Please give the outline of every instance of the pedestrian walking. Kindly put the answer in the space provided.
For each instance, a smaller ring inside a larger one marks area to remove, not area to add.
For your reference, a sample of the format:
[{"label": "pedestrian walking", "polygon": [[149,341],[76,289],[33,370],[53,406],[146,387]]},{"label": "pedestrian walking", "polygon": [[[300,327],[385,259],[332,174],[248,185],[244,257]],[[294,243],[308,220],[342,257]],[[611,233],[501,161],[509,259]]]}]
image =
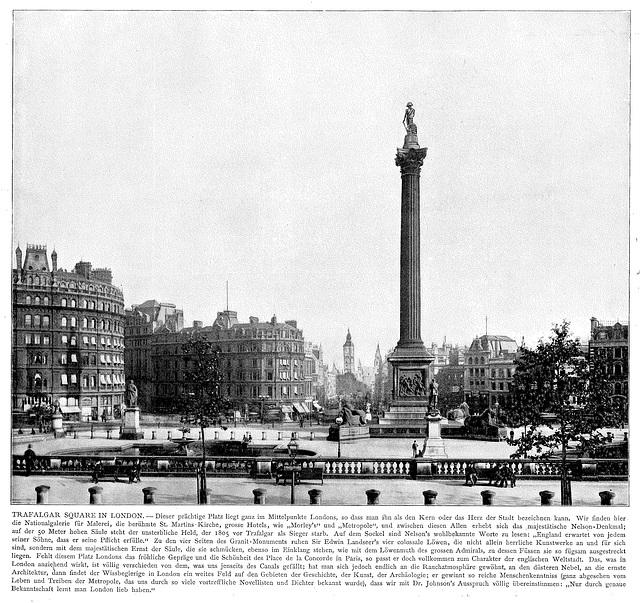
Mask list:
[{"label": "pedestrian walking", "polygon": [[129,483],[139,482],[141,481],[140,477],[140,473],[141,469],[139,459],[129,468]]},{"label": "pedestrian walking", "polygon": [[35,468],[35,464],[37,455],[33,449],[31,444],[29,444],[27,449],[24,454],[24,456],[26,475],[28,476],[32,473]]},{"label": "pedestrian walking", "polygon": [[466,477],[465,485],[473,486],[476,485],[478,477],[476,468],[475,463],[469,463],[465,470],[465,479]]},{"label": "pedestrian walking", "polygon": [[415,459],[417,457],[418,447],[417,443],[414,439],[412,446],[412,455]]},{"label": "pedestrian walking", "polygon": [[103,462],[99,461],[93,464],[93,467],[91,481],[96,484],[99,483],[99,478],[102,472],[102,463]]}]

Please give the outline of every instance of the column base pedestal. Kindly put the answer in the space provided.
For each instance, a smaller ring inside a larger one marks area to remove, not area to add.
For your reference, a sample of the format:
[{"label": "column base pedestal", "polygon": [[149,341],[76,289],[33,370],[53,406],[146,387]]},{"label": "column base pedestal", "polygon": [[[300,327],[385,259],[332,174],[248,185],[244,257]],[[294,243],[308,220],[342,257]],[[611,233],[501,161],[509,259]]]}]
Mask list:
[{"label": "column base pedestal", "polygon": [[426,439],[424,447],[423,458],[447,458],[444,441],[441,436],[441,422],[443,418],[437,410],[435,414],[429,414],[427,418],[428,424],[428,435]]}]

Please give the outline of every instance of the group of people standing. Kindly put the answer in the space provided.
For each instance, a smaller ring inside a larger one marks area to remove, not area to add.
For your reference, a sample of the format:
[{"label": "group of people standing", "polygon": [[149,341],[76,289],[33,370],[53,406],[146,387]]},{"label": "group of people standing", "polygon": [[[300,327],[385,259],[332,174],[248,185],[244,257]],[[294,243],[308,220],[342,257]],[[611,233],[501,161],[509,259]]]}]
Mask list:
[{"label": "group of people standing", "polygon": [[[516,484],[516,477],[515,473],[509,464],[505,462],[495,466],[489,476],[488,484],[489,486],[493,485],[497,487],[507,487],[508,485],[513,488]],[[476,485],[478,478],[478,473],[475,462],[469,462],[465,469],[465,485],[472,486]]]}]

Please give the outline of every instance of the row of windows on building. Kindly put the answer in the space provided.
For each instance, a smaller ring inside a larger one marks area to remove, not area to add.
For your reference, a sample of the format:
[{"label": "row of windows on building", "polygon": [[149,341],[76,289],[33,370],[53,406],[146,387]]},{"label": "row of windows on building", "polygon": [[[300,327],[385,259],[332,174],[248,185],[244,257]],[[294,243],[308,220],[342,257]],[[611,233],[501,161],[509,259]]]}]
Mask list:
[{"label": "row of windows on building", "polygon": [[[119,354],[99,354],[100,363],[103,364],[124,365],[124,357]],[[73,353],[71,354],[61,354],[60,358],[61,364],[74,363],[78,363],[78,356]],[[97,365],[97,356],[92,354],[92,355],[83,356],[83,365]]]},{"label": "row of windows on building", "polygon": [[[75,297],[68,300],[65,298],[61,298],[59,304],[62,307],[67,307],[74,308],[78,307],[82,309],[95,310],[119,313],[118,309],[120,305],[107,302],[97,302],[93,300],[81,299],[79,305]],[[48,306],[50,302],[50,298],[46,296],[41,297],[37,296],[26,295],[24,299],[24,305],[43,305]]]},{"label": "row of windows on building", "polygon": [[[247,380],[252,381],[259,381],[263,380],[262,375],[260,371],[240,371],[235,371],[236,380],[241,381]],[[291,372],[288,370],[280,371],[278,373],[278,377],[280,381],[296,381],[305,379],[302,371],[295,370]],[[274,371],[266,371],[264,374],[264,379],[268,381],[273,381],[274,377]],[[226,372],[226,381],[233,381],[233,372]]]},{"label": "row of windows on building", "polygon": [[[155,364],[158,370],[163,369],[168,370],[172,367],[179,369],[181,361],[177,359],[156,359]],[[292,364],[295,372],[297,373],[303,361],[295,359],[291,362],[289,358],[280,358],[278,362],[281,371],[286,368],[288,372]],[[235,362],[228,358],[224,363],[224,368],[229,369],[236,367],[241,370],[245,367],[245,363],[243,359],[237,359]],[[247,367],[256,368],[260,368],[260,359],[254,358],[247,362]],[[274,358],[266,358],[266,366],[273,369],[274,363]]]},{"label": "row of windows on building", "polygon": [[[24,343],[28,345],[49,345],[51,340],[49,335],[36,333],[25,333],[24,338]],[[99,343],[103,346],[124,349],[124,340],[121,338],[106,336],[102,336]],[[76,346],[78,343],[78,338],[74,335],[64,334],[60,336],[60,344],[65,345]],[[82,336],[82,343],[85,345],[97,346],[98,337],[94,336]]]},{"label": "row of windows on building", "polygon": [[[70,407],[75,407],[79,406],[79,400],[72,396],[67,397],[59,397],[59,406],[63,408]],[[100,404],[100,406],[109,406],[110,402],[110,398],[106,397],[90,397],[91,406],[96,407]]]},{"label": "row of windows on building", "polygon": [[[119,373],[94,375],[82,375],[81,381],[76,373],[69,374],[60,374],[60,386],[77,386],[81,382],[84,388],[96,388],[99,382],[100,386],[112,387],[118,385],[125,385],[124,375]],[[28,378],[28,384],[29,388],[38,388],[43,387],[45,390],[48,386],[48,380],[39,373]]]},{"label": "row of windows on building", "polygon": [[[219,352],[225,353],[246,353],[255,352],[272,353],[276,352],[289,353],[304,353],[304,346],[302,343],[282,344],[276,344],[268,342],[264,343],[253,342],[249,343],[241,342],[236,344],[226,344],[217,346]],[[162,351],[155,353],[166,355],[181,355],[183,351],[181,346],[169,347],[161,339],[152,343],[158,346],[162,345]]]},{"label": "row of windows on building", "polygon": [[[496,390],[507,391],[511,389],[511,382],[507,382],[499,381],[501,382],[492,381],[490,387],[492,390]],[[484,382],[486,381],[475,380],[477,381],[470,381],[470,387],[489,387],[489,385]]]},{"label": "row of windows on building", "polygon": [[612,358],[621,359],[627,355],[627,348],[617,347],[596,347],[594,353],[598,356],[604,358]]},{"label": "row of windows on building", "polygon": [[[105,331],[112,331],[113,326],[113,332],[123,332],[123,329],[119,321],[103,320],[98,321],[94,318],[83,317],[80,322],[82,328],[95,329],[99,326],[100,330]],[[38,327],[48,328],[50,325],[50,315],[38,315],[24,314],[24,326],[29,328],[33,327],[40,328]],[[69,317],[60,316],[60,327],[64,328],[66,327],[77,328],[78,324],[78,318],[74,316]]]},{"label": "row of windows on building", "polygon": [[[87,375],[82,375],[82,383],[83,387],[92,388],[96,388],[98,383],[103,386],[107,386],[107,387],[125,384],[124,375],[120,373],[113,373],[113,374]],[[77,374],[60,374],[60,385],[64,386],[73,385],[77,385],[79,381]]]},{"label": "row of windows on building", "polygon": [[262,338],[273,339],[302,339],[300,332],[285,330],[261,329],[235,329],[228,331],[220,331],[220,340],[234,340],[242,337],[247,338],[264,339]]},{"label": "row of windows on building", "polygon": [[[87,291],[92,294],[117,295],[122,294],[117,288],[90,284],[86,285],[82,282],[77,284],[72,281],[68,283],[60,280],[57,284],[60,289],[76,289],[83,293]],[[53,279],[49,277],[31,276],[30,274],[23,282],[30,285],[42,286],[53,285]],[[30,265],[28,269],[33,269]]]},{"label": "row of windows on building", "polygon": [[475,364],[484,364],[486,359],[482,356],[479,357],[468,357],[467,360],[466,364],[470,364],[468,365]]},{"label": "row of windows on building", "polygon": [[[260,386],[225,385],[223,389],[225,395],[229,396],[258,398],[262,395]],[[266,395],[270,398],[274,398],[274,392],[284,398],[288,398],[292,395],[295,397],[304,395],[305,386],[301,385],[285,386],[267,386],[266,391]],[[158,385],[158,393],[164,396],[180,394],[180,387],[174,384],[162,383]]]},{"label": "row of windows on building", "polygon": [[[291,365],[296,368],[300,366],[302,361],[298,359],[293,359],[291,362],[288,357],[278,358],[278,365],[281,367],[288,367]],[[260,365],[260,358],[253,358],[247,362],[247,366],[254,368],[258,368]],[[240,357],[235,363],[236,368],[244,368],[244,360]],[[271,357],[266,358],[266,367],[273,367],[274,363],[274,359]],[[227,359],[224,365],[228,368],[232,368],[235,364],[231,359]]]},{"label": "row of windows on building", "polygon": [[608,339],[617,340],[626,339],[621,331],[614,331],[613,333],[609,333],[606,331],[600,331],[595,338],[598,340],[606,340]]},{"label": "row of windows on building", "polygon": [[[99,356],[100,364],[115,365],[124,365],[124,357],[119,354],[100,354]],[[47,363],[48,357],[46,353],[34,353],[28,355],[28,363],[33,364],[46,365]],[[60,363],[61,365],[78,364],[78,355],[75,353],[68,354],[64,353],[59,356]],[[82,362],[83,366],[96,365],[98,359],[96,355],[87,355],[82,357]]]},{"label": "row of windows on building", "polygon": [[[512,369],[505,368],[505,369],[500,368],[498,369],[491,369],[491,378],[510,378],[512,375]],[[471,368],[469,370],[471,376],[478,377],[476,376],[485,377],[485,368],[479,369]]]}]

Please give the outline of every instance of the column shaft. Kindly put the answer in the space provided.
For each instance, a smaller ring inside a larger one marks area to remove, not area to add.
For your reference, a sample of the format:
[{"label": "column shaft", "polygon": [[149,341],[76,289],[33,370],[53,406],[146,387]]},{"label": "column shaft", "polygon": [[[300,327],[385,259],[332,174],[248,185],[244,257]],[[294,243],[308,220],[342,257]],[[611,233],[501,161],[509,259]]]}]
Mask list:
[{"label": "column shaft", "polygon": [[400,296],[400,338],[399,345],[421,343],[421,307],[420,244],[420,201],[419,168],[405,172],[402,176],[401,236]]}]

